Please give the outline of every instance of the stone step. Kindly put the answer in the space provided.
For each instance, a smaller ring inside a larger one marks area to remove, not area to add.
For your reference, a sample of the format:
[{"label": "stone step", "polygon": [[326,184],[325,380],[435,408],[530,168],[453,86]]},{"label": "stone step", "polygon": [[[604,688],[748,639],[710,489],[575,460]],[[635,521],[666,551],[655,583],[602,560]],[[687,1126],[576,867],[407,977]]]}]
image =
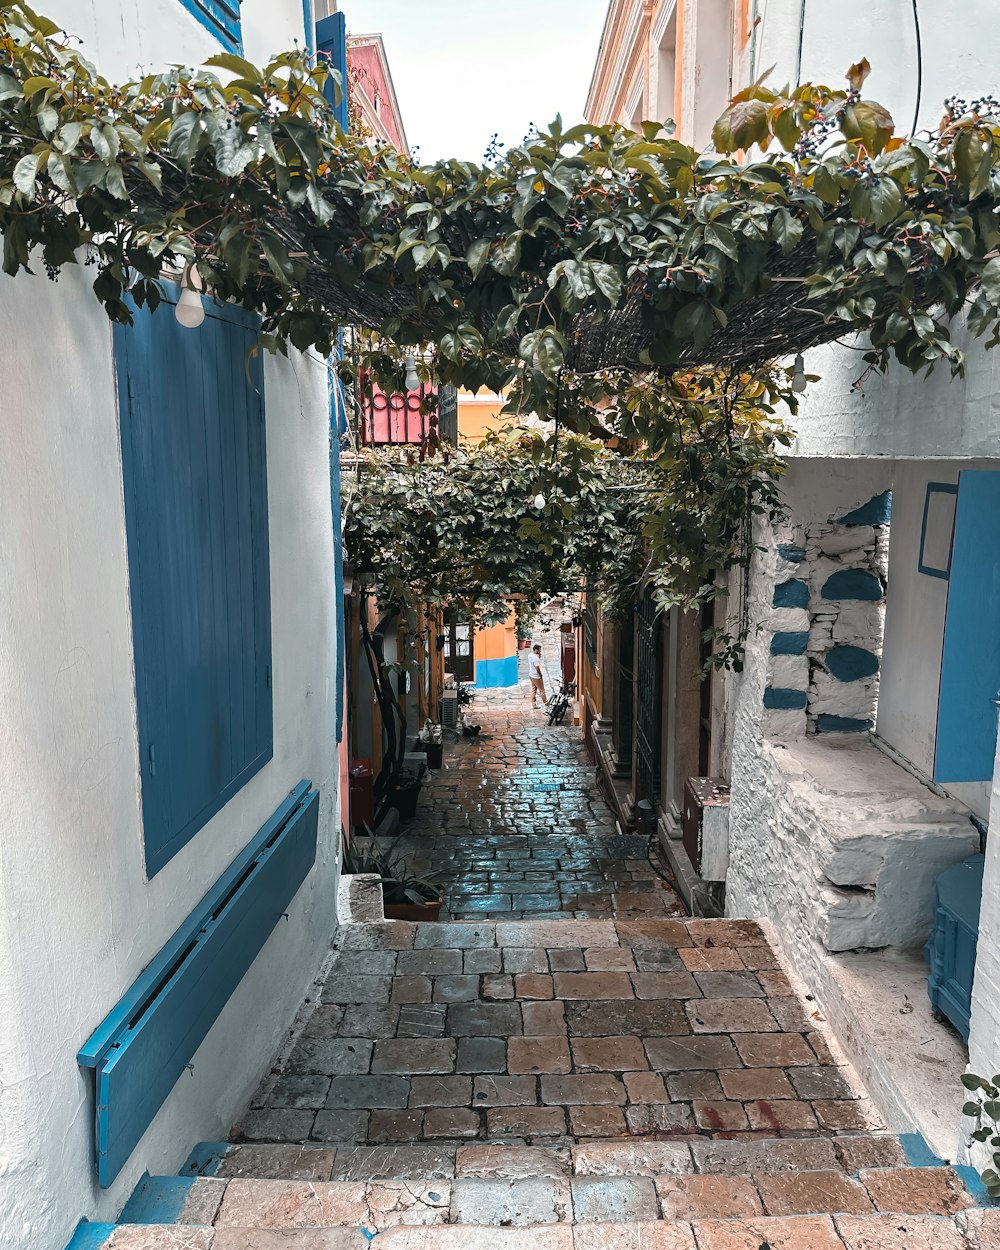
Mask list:
[{"label": "stone step", "polygon": [[[758,1217],[743,1220],[701,1219],[690,1221],[610,1221],[538,1223],[529,1227],[490,1227],[481,1225],[402,1222],[376,1236],[379,1250],[760,1250],[764,1246],[778,1250],[993,1250],[1000,1242],[1000,1211],[968,1211],[955,1216],[873,1214]],[[94,1250],[368,1250],[375,1230],[360,1224],[349,1227],[285,1226],[279,1231],[244,1225],[180,1229],[172,1225],[118,1226],[103,1240],[90,1240]]]},{"label": "stone step", "polygon": [[178,1208],[176,1184],[165,1184],[159,1193],[153,1177],[123,1212],[122,1223],[159,1223],[172,1214],[177,1225],[270,1229],[360,1227],[377,1234],[398,1224],[452,1224],[500,1227],[564,1223],[732,1220],[815,1215],[861,1215],[878,1213],[951,1217],[976,1205],[954,1167],[861,1169],[853,1176],[835,1168],[746,1173],[657,1171],[649,1175],[593,1173],[559,1175],[555,1159],[548,1173],[525,1174],[521,1164],[514,1175],[497,1175],[493,1164],[483,1156],[479,1170],[449,1179],[386,1179],[374,1181],[325,1181],[219,1177],[194,1179]]},{"label": "stone step", "polygon": [[439,1180],[465,1176],[511,1179],[581,1175],[610,1176],[711,1173],[736,1175],[808,1170],[838,1171],[852,1176],[863,1169],[941,1166],[919,1138],[873,1134],[815,1138],[709,1140],[701,1137],[686,1140],[618,1139],[539,1146],[505,1142],[330,1147],[259,1143],[229,1145],[220,1156],[209,1148],[193,1152],[189,1174],[235,1178],[317,1181]]}]

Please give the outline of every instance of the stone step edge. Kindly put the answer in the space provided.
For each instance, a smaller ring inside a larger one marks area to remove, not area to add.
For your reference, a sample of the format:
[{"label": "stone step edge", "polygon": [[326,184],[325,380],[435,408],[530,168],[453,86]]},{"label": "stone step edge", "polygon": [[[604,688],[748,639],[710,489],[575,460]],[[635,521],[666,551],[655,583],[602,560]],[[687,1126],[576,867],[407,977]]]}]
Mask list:
[{"label": "stone step edge", "polygon": [[[890,1237],[906,1234],[924,1235],[922,1244],[935,1246],[935,1250],[977,1250],[980,1233],[995,1236],[1000,1232],[1000,1211],[971,1211],[952,1217],[872,1214],[856,1215],[760,1216],[748,1221],[670,1221],[676,1239],[673,1250],[692,1250],[705,1243],[701,1234],[714,1235],[725,1222],[752,1229],[766,1240],[771,1230],[783,1232],[782,1244],[806,1245],[801,1234],[823,1238],[822,1245],[841,1245],[841,1233],[854,1245],[877,1229],[888,1228]],[[548,1250],[601,1250],[608,1245],[652,1245],[661,1221],[596,1221],[583,1223],[555,1223],[506,1228],[466,1224],[397,1225],[373,1237],[388,1250],[397,1245],[403,1250]],[[81,1223],[65,1250],[130,1250],[131,1234],[135,1234],[135,1250],[158,1250],[176,1245],[176,1225],[114,1225]],[[285,1230],[282,1244],[293,1250],[301,1235],[300,1250],[310,1250],[316,1230],[313,1226]],[[191,1237],[185,1243],[189,1250],[211,1250],[215,1230],[207,1228],[190,1232],[204,1232],[204,1239]],[[245,1234],[248,1244],[257,1229],[235,1227],[226,1231]],[[865,1239],[861,1245],[878,1245]]]},{"label": "stone step edge", "polygon": [[[950,1166],[948,1161],[936,1156],[920,1133],[848,1133],[837,1137],[809,1136],[743,1139],[695,1137],[685,1139],[629,1138],[596,1139],[567,1146],[526,1145],[510,1141],[420,1142],[377,1145],[265,1142],[202,1142],[192,1151],[179,1173],[181,1177],[217,1177],[226,1158],[240,1153],[263,1150],[290,1158],[313,1152],[334,1154],[368,1152],[377,1159],[382,1154],[395,1156],[403,1166],[408,1154],[418,1161],[437,1151],[442,1157],[452,1155],[450,1163],[438,1165],[439,1179],[453,1179],[458,1175],[456,1157],[462,1150],[490,1150],[499,1154],[508,1150],[530,1168],[533,1159],[540,1165],[550,1165],[556,1156],[567,1163],[561,1175],[656,1175],[647,1167],[629,1168],[624,1157],[631,1151],[641,1155],[644,1149],[663,1147],[681,1163],[687,1150],[689,1168],[664,1167],[661,1174],[717,1170],[698,1166],[698,1156],[711,1152],[737,1155],[748,1148],[757,1154],[809,1149],[820,1142],[832,1144],[836,1158],[833,1165],[853,1176],[858,1169],[848,1170],[841,1153],[858,1149],[871,1142],[898,1142],[902,1155],[899,1165],[914,1168]],[[602,1155],[614,1155],[614,1172],[582,1171],[576,1167],[578,1157],[599,1160]],[[394,1179],[390,1176],[374,1175],[350,1179]],[[296,1179],[277,1176],[260,1179]],[[333,1179],[316,1176],[309,1179]]]},{"label": "stone step edge", "polygon": [[[636,1217],[669,1222],[675,1218],[665,1203],[671,1196],[669,1182],[676,1182],[682,1203],[715,1204],[721,1197],[710,1185],[707,1191],[696,1182],[722,1179],[718,1174],[664,1174],[658,1176],[490,1177],[465,1176],[447,1180],[312,1181],[251,1178],[150,1178],[128,1203],[118,1222],[123,1225],[152,1225],[240,1227],[253,1222],[265,1228],[286,1228],[287,1205],[318,1204],[317,1209],[301,1213],[312,1227],[357,1227],[374,1212],[397,1213],[405,1223],[407,1196],[414,1205],[442,1215],[441,1223],[500,1224],[500,1212],[514,1224],[544,1222],[544,1210],[566,1205],[578,1221],[593,1213],[588,1194],[602,1190],[604,1203],[616,1198],[622,1211],[633,1205]],[[815,1203],[783,1214],[815,1215],[862,1214],[916,1214],[926,1206],[929,1214],[948,1216],[983,1203],[968,1189],[960,1168],[939,1169],[883,1168],[862,1169],[854,1179],[831,1169],[749,1173],[725,1177],[737,1197],[737,1212],[718,1216],[722,1219],[755,1218],[758,1212],[778,1217],[781,1206]],[[513,1203],[541,1201],[542,1219],[503,1205],[509,1197]],[[892,1193],[892,1178],[902,1182],[902,1192]],[[934,1177],[933,1183],[914,1182],[921,1176]]]}]

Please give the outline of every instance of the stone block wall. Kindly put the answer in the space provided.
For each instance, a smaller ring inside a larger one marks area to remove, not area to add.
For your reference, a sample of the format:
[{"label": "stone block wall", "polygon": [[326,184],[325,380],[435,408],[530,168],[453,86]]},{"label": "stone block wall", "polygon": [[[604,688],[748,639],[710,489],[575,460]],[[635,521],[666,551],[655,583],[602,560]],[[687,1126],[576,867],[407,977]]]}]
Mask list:
[{"label": "stone block wall", "polygon": [[764,732],[771,737],[799,737],[806,733],[861,733],[873,728],[877,703],[888,566],[890,496],[886,492],[844,516],[821,522],[790,522],[776,532],[773,553],[761,571],[772,580],[768,626],[771,636],[767,683],[764,693]]}]

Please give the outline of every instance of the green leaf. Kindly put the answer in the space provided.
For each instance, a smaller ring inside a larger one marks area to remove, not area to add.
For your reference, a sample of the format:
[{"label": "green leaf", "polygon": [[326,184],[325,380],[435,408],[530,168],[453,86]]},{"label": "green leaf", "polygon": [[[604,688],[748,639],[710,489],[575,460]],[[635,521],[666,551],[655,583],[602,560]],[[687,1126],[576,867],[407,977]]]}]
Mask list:
[{"label": "green leaf", "polygon": [[786,254],[792,251],[801,240],[804,232],[804,224],[789,213],[787,209],[781,208],[775,215],[772,225],[772,234],[775,240]]},{"label": "green leaf", "polygon": [[25,99],[30,99],[39,92],[59,88],[59,83],[55,78],[44,76],[34,76],[28,78],[24,83],[22,89],[22,93]]},{"label": "green leaf", "polygon": [[876,227],[881,228],[893,220],[902,211],[903,197],[899,185],[890,177],[873,178],[870,184],[864,180],[860,180],[856,185],[851,197],[851,208],[856,217],[873,223]]},{"label": "green leaf", "polygon": [[14,167],[13,174],[13,182],[18,191],[27,198],[31,198],[35,195],[37,173],[39,164],[39,155],[32,153],[21,158]]},{"label": "green leaf", "polygon": [[715,124],[712,134],[713,143],[717,150],[726,153],[749,148],[765,139],[768,133],[768,108],[766,103],[756,98],[735,103],[726,110]]},{"label": "green leaf", "polygon": [[474,278],[478,277],[489,259],[491,240],[487,238],[482,238],[474,241],[468,248],[466,259]]},{"label": "green leaf", "polygon": [[254,82],[259,81],[262,77],[260,69],[248,61],[232,53],[219,53],[205,60],[204,64],[209,67],[226,69],[238,77]]},{"label": "green leaf", "polygon": [[964,1103],[962,1110],[962,1115],[969,1117],[978,1117],[981,1109],[981,1104],[977,1102],[972,1101]]},{"label": "green leaf", "polygon": [[204,125],[200,114],[192,111],[184,111],[172,123],[169,130],[167,145],[170,153],[189,167],[199,148],[204,132]]},{"label": "green leaf", "polygon": [[993,305],[1000,308],[1000,257],[992,257],[984,266],[980,276],[980,284]]},{"label": "green leaf", "polygon": [[871,155],[876,155],[882,151],[894,133],[895,125],[891,114],[881,105],[874,101],[863,100],[847,106],[841,118],[841,130],[847,139],[861,142]]}]

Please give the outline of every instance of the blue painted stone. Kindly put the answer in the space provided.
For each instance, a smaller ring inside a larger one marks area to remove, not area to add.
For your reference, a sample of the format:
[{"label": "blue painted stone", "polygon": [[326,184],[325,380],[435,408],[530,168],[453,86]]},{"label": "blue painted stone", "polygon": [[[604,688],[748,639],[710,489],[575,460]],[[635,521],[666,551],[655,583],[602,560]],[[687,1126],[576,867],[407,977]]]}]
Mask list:
[{"label": "blue painted stone", "polygon": [[230,1146],[230,1142],[201,1142],[193,1150],[180,1171],[180,1175],[187,1176],[193,1175],[203,1177],[216,1176],[222,1161]]},{"label": "blue painted stone", "polygon": [[859,569],[844,569],[831,575],[824,584],[822,590],[822,597],[829,600],[845,600],[878,601],[883,598],[883,589],[879,578],[873,574]]},{"label": "blue painted stone", "polygon": [[848,645],[840,645],[831,649],[824,658],[823,663],[833,677],[842,682],[851,682],[872,676],[879,670],[879,658],[872,652],[860,647]]},{"label": "blue painted stone", "polygon": [[806,552],[804,548],[796,544],[778,544],[777,549],[779,556],[786,561],[796,563],[802,562],[806,557]]},{"label": "blue painted stone", "polygon": [[837,519],[837,523],[847,526],[875,526],[889,524],[891,519],[892,495],[891,490],[887,490],[845,515]]},{"label": "blue painted stone", "polygon": [[119,1223],[150,1225],[155,1224],[175,1224],[180,1216],[197,1178],[193,1176],[151,1176],[146,1172],[140,1179],[119,1216]]},{"label": "blue painted stone", "polygon": [[792,579],[779,584],[775,585],[773,595],[773,607],[778,608],[790,607],[795,608],[807,607],[809,600],[809,586],[802,580]]},{"label": "blue painted stone", "polygon": [[825,714],[821,714],[817,719],[816,728],[819,733],[857,733],[866,732],[872,728],[872,721]]},{"label": "blue painted stone", "polygon": [[911,1168],[925,1168],[946,1166],[945,1161],[935,1154],[921,1133],[916,1132],[899,1134],[898,1139],[903,1150],[907,1166]]},{"label": "blue painted stone", "polygon": [[765,690],[763,702],[765,708],[776,710],[805,710],[807,703],[807,692],[786,688],[779,688],[769,687]]},{"label": "blue painted stone", "polygon": [[65,1250],[103,1250],[111,1236],[115,1231],[116,1225],[105,1223],[92,1223],[83,1219],[78,1225],[71,1240]]},{"label": "blue painted stone", "polygon": [[804,655],[808,646],[809,637],[808,632],[780,631],[772,635],[771,646],[771,654],[776,655]]}]

